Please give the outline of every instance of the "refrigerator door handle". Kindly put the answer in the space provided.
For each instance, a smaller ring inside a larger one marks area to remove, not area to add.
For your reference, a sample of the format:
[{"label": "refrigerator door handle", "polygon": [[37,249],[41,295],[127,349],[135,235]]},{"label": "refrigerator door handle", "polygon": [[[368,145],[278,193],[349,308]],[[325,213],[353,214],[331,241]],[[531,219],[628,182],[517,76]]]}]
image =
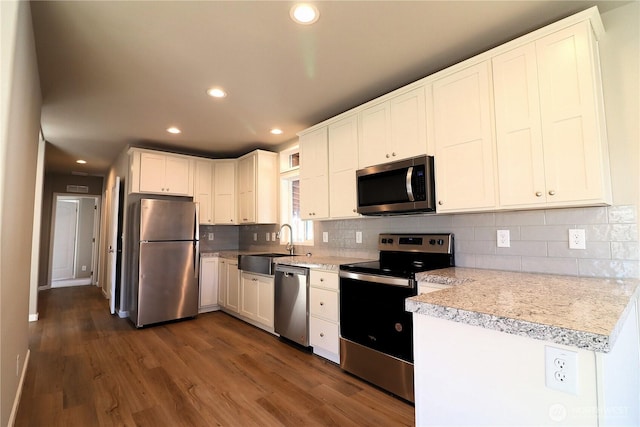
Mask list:
[{"label": "refrigerator door handle", "polygon": [[199,275],[199,240],[195,240],[193,245],[194,251],[194,278],[198,279]]}]

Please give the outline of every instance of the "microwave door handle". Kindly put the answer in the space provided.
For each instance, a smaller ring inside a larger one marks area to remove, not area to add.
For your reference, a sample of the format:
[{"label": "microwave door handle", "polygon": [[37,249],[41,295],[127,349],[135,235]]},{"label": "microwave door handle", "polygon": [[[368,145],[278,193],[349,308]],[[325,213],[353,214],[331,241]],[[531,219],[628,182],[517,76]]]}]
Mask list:
[{"label": "microwave door handle", "polygon": [[415,200],[414,193],[413,195],[412,180],[413,166],[412,166],[407,169],[406,182],[406,188],[407,194],[409,201],[414,202]]}]

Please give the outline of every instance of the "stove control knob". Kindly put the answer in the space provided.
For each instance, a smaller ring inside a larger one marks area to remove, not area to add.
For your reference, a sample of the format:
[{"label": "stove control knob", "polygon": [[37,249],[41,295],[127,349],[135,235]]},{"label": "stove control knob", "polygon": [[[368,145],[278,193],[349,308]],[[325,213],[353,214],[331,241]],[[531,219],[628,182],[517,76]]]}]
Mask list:
[{"label": "stove control knob", "polygon": [[434,245],[436,244],[436,240],[434,239],[430,239],[429,242],[430,245]]},{"label": "stove control knob", "polygon": [[393,239],[391,238],[389,238],[388,241],[389,244],[392,244],[393,243]]},{"label": "stove control knob", "polygon": [[444,240],[442,239],[438,239],[437,244],[442,246],[444,244]]},{"label": "stove control knob", "polygon": [[387,239],[386,238],[382,238],[381,241],[382,244],[386,244],[387,243]]}]

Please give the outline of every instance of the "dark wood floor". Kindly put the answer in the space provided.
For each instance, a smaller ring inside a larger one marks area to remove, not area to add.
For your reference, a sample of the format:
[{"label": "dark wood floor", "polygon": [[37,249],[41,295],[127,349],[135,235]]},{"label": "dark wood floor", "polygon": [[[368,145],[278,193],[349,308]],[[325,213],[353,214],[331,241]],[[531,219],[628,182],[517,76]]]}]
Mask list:
[{"label": "dark wood floor", "polygon": [[339,367],[323,359],[292,347],[273,336],[221,312],[199,315],[196,319],[135,330],[129,321],[109,314],[106,301],[98,288],[91,286],[47,290],[39,293],[39,321],[30,325],[30,360],[15,426],[313,426],[397,426],[414,424],[414,407],[341,371]]}]

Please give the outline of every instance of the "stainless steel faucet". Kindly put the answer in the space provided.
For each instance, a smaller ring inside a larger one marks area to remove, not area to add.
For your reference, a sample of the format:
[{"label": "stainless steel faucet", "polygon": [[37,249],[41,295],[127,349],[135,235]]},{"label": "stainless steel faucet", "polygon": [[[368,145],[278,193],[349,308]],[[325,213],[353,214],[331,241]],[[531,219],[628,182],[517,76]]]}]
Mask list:
[{"label": "stainless steel faucet", "polygon": [[291,225],[290,225],[286,223],[281,226],[279,233],[281,232],[283,228],[288,227],[290,232],[289,241],[286,246],[286,249],[292,257],[294,254],[294,248],[292,240],[293,238],[293,231]]}]

